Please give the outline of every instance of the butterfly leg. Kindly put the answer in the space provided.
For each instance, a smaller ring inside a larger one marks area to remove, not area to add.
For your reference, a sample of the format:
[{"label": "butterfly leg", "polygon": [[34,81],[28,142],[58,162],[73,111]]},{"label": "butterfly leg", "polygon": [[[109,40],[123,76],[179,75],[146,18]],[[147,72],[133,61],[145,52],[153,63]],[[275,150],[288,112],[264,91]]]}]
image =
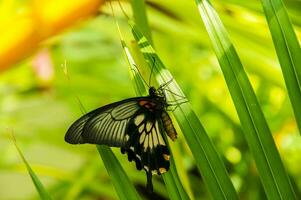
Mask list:
[{"label": "butterfly leg", "polygon": [[166,89],[164,90],[176,96],[181,98],[182,99],[186,99],[186,97],[178,94],[174,92],[169,89]]},{"label": "butterfly leg", "polygon": [[134,68],[131,67],[131,71],[132,70],[136,73],[138,73],[140,77],[143,81],[146,86],[147,84],[148,89],[150,86],[144,79],[139,69],[136,64],[132,64],[136,67]]},{"label": "butterfly leg", "polygon": [[170,101],[168,101],[167,106],[170,106],[179,105],[177,104],[181,105],[181,104],[189,102],[189,99],[188,101],[185,97],[185,99],[181,99]]},{"label": "butterfly leg", "polygon": [[158,90],[163,89],[169,85],[174,79],[172,77],[170,80],[165,83],[161,85],[160,86],[158,89]]},{"label": "butterfly leg", "polygon": [[167,111],[172,111],[172,112],[176,110],[181,104],[187,103],[190,101],[186,100],[185,101],[173,103],[168,103],[168,106]]}]

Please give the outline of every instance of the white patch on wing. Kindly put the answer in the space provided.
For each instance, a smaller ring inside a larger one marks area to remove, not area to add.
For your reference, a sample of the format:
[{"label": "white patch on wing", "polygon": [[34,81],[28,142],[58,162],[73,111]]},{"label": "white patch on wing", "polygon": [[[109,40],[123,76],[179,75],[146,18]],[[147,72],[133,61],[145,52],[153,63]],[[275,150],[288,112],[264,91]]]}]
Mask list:
[{"label": "white patch on wing", "polygon": [[140,115],[136,116],[135,121],[134,119],[134,123],[136,124],[137,127],[144,119],[145,118],[143,114]]},{"label": "white patch on wing", "polygon": [[142,123],[138,130],[140,133],[144,131],[144,129],[145,125],[143,124]]},{"label": "white patch on wing", "polygon": [[158,134],[159,140],[159,144],[162,145],[166,146],[166,145],[161,134],[160,133]]},{"label": "white patch on wing", "polygon": [[146,134],[147,133],[143,132],[140,137],[140,141],[139,139],[140,144],[142,144],[144,142]]},{"label": "white patch on wing", "polygon": [[129,140],[130,136],[126,134],[125,137],[127,142]]},{"label": "white patch on wing", "polygon": [[145,151],[146,151],[148,146],[149,146],[149,134],[147,134],[143,145]]},{"label": "white patch on wing", "polygon": [[151,152],[153,148],[153,140],[152,133],[150,133],[148,134],[149,138],[149,145]]},{"label": "white patch on wing", "polygon": [[151,122],[147,122],[146,126],[146,130],[148,134],[149,133],[152,127],[152,123]]},{"label": "white patch on wing", "polygon": [[158,144],[158,140],[157,133],[155,129],[152,130],[153,141],[153,145],[155,148]]},{"label": "white patch on wing", "polygon": [[158,143],[161,145],[165,145],[165,143],[161,134],[162,134],[160,131],[159,126],[157,120],[155,125],[156,127],[157,132],[158,130]]},{"label": "white patch on wing", "polygon": [[158,174],[157,170],[155,169],[153,170],[152,171],[152,175]]}]

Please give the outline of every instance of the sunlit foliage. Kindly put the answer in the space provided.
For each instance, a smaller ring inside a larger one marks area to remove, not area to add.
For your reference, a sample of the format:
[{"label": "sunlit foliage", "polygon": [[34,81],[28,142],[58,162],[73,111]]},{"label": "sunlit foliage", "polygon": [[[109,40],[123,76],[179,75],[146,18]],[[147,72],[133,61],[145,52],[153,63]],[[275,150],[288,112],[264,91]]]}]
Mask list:
[{"label": "sunlit foliage", "polygon": [[[95,147],[90,145],[73,146],[64,142],[64,135],[70,124],[82,114],[77,96],[87,111],[115,101],[135,96],[135,92],[129,76],[127,63],[123,53],[115,23],[108,5],[101,6],[97,14],[91,7],[100,5],[99,1],[84,8],[88,14],[82,16],[84,20],[74,22],[68,18],[60,19],[67,29],[59,28],[44,35],[36,41],[34,37],[23,41],[28,26],[20,26],[17,15],[21,20],[25,20],[35,4],[30,1],[1,0],[0,5],[0,52],[7,52],[0,55],[11,56],[7,65],[4,61],[6,57],[0,57],[0,62],[5,70],[0,71],[0,199],[39,199],[38,195],[12,142],[7,135],[12,129],[27,160],[50,194],[55,199],[119,199]],[[167,0],[149,0],[146,4],[148,18],[152,33],[153,42],[157,52],[176,80],[189,100],[221,157],[238,194],[241,199],[262,199],[266,198],[253,158],[249,150],[232,100],[207,33],[202,22],[195,1]],[[212,2],[225,26],[247,72],[271,131],[298,198],[301,191],[301,139],[287,92],[267,22],[260,1],[214,0]],[[179,139],[172,146],[176,163],[184,173],[180,175],[185,188],[189,188],[188,193],[196,199],[208,199],[210,195],[207,190],[183,136],[179,130]],[[136,170],[134,164],[129,162],[118,150],[113,148],[115,154],[142,197],[149,198],[145,188],[145,174]],[[284,2],[298,38],[301,38],[300,2],[296,0],[288,0]],[[161,177],[154,177],[155,198],[168,199],[168,195]],[[125,38],[130,38],[130,30],[121,12],[116,9],[116,14]],[[9,40],[4,40],[1,36],[2,30],[11,30]],[[123,2],[124,9],[130,14],[131,10],[128,2]],[[17,45],[13,49],[18,50],[16,54],[9,48],[13,44]],[[69,6],[68,1],[59,1]],[[53,15],[58,15],[61,10],[57,10]]]}]

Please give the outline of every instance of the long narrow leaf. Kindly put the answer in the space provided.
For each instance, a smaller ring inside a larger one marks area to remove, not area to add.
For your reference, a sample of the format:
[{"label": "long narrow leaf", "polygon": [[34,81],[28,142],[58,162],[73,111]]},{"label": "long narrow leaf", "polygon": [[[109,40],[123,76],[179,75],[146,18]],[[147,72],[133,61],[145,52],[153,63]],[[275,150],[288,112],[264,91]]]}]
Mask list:
[{"label": "long narrow leaf", "polygon": [[79,173],[80,175],[76,177],[76,181],[72,183],[66,194],[63,199],[66,200],[73,200],[79,198],[79,196],[83,191],[88,184],[89,186],[89,183],[94,183],[95,181],[95,175],[99,173],[99,168],[100,170],[99,163],[99,159],[97,158],[88,163],[87,167],[86,167]]},{"label": "long narrow leaf", "polygon": [[173,154],[171,154],[170,165],[171,165],[168,173],[163,174],[163,178],[165,183],[166,183],[167,190],[170,197],[170,199],[174,200],[178,199],[179,200],[186,200],[191,199],[188,195],[183,186],[183,185],[180,180],[177,170],[176,164],[173,157]]},{"label": "long narrow leaf", "polygon": [[301,108],[300,104],[301,100],[301,51],[299,43],[282,1],[283,0],[262,0],[263,6],[270,30],[274,43],[275,48],[278,56],[289,95],[296,119],[300,134],[301,134]]},{"label": "long narrow leaf", "polygon": [[[191,200],[192,198],[192,193],[186,184],[185,186],[181,183],[176,167],[173,155],[171,158],[171,168],[169,173],[163,175],[164,183],[165,181],[166,185],[169,195],[171,199],[186,199],[188,198],[188,194],[186,193],[185,189],[190,192],[189,194]],[[145,5],[145,1],[143,0],[132,0],[131,2],[134,18],[134,20],[137,26],[138,26],[142,33],[147,39],[152,46],[154,44],[153,43],[151,31],[148,21],[147,16]],[[136,53],[137,58],[138,56],[138,61],[139,63],[143,63],[144,65],[138,65],[140,66],[144,66],[146,63],[137,45],[137,43],[133,42],[133,52]],[[132,70],[132,74],[136,77],[133,78],[139,79],[141,84],[144,81],[141,81],[141,77],[136,75],[138,74],[133,71]],[[144,87],[144,85],[139,85],[135,84],[135,87]],[[139,93],[139,92],[135,94],[141,95],[145,93]],[[135,66],[131,66],[131,68],[135,68],[138,70]],[[139,83],[139,81],[135,81],[135,83]]]},{"label": "long narrow leaf", "polygon": [[19,147],[18,147],[15,139],[13,135],[12,138],[12,139],[15,146],[22,160],[25,165],[28,172],[35,186],[35,187],[39,194],[41,199],[44,200],[49,200],[53,199],[51,197],[41,182],[38,177],[34,172],[27,161],[22,153],[22,152]]},{"label": "long narrow leaf", "polygon": [[209,1],[205,0],[196,0],[199,10],[219,61],[222,70],[230,92],[243,128],[245,133],[246,139],[250,149],[253,154],[266,194],[269,199],[295,199],[295,195],[286,172],[282,163],[274,142],[270,131],[252,87],[235,50],[221,21]]},{"label": "long narrow leaf", "polygon": [[146,12],[145,1],[143,0],[131,0],[131,3],[134,17],[134,21],[135,21],[137,25],[148,40],[152,45],[152,38],[150,28],[148,24],[147,16]]},{"label": "long narrow leaf", "polygon": [[[175,163],[173,159],[173,156],[171,156],[171,165],[170,169],[168,173],[163,174],[163,178],[169,195],[171,199],[176,200],[182,200],[189,199],[189,198],[182,185],[179,178],[178,174],[176,170]],[[142,96],[146,94],[146,89],[141,76],[139,73],[138,69],[136,66],[134,59],[125,43],[122,38],[120,33],[122,46],[129,64],[131,75],[137,95]]]},{"label": "long narrow leaf", "polygon": [[[196,161],[197,165],[212,196],[216,199],[238,199],[237,195],[227,173],[226,169],[199,120],[191,108],[190,103],[186,103],[177,105],[177,109],[173,112],[187,141]],[[164,84],[173,79],[171,75],[165,67],[160,59],[150,44],[135,24],[131,21],[129,21],[130,27],[131,25],[133,35],[144,57],[147,61],[149,68],[153,70],[154,75],[160,84]],[[184,95],[177,84],[174,79],[166,88],[174,93],[179,94],[174,96],[171,92],[167,94],[167,98],[171,100],[177,100],[177,96],[184,96]]]},{"label": "long narrow leaf", "polygon": [[97,148],[110,177],[113,184],[118,195],[121,200],[139,200],[141,199],[133,185],[130,181],[128,177],[117,159],[110,148],[108,146],[102,145],[97,145]]}]

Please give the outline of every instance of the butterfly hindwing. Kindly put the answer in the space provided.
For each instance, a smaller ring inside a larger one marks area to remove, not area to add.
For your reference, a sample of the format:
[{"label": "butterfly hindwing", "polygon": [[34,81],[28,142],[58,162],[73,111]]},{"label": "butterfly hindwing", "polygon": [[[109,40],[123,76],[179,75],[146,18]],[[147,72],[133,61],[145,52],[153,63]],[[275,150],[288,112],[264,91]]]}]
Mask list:
[{"label": "butterfly hindwing", "polygon": [[136,164],[136,168],[139,170],[143,169],[146,171],[148,180],[148,187],[152,188],[151,177],[152,179],[152,174],[156,174],[160,175],[168,171],[170,163],[169,164],[170,153],[165,139],[162,134],[163,134],[164,130],[160,116],[160,113],[154,112],[146,111],[137,115],[129,121],[129,126],[126,133],[128,139],[125,146],[121,149],[122,153],[127,153],[129,161],[134,160]]}]

